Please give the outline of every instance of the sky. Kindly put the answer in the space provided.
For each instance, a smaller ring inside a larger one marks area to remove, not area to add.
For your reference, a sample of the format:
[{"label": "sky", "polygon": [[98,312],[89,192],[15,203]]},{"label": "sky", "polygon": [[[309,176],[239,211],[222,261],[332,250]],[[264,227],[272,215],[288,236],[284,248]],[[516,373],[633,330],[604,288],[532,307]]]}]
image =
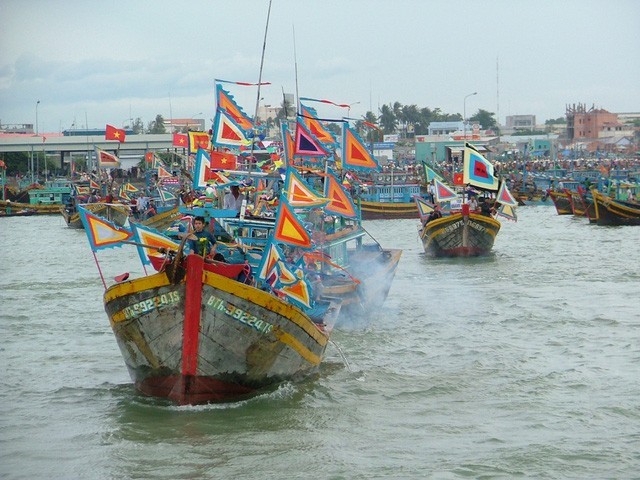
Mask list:
[{"label": "sky", "polygon": [[[349,116],[358,118],[395,102],[473,116],[480,108],[494,113],[502,125],[507,115],[535,115],[538,123],[564,116],[566,105],[581,103],[617,113],[640,112],[640,0],[458,0],[272,0],[266,42],[265,29],[270,0],[191,0],[187,2],[152,0],[95,2],[83,0],[0,0],[0,124],[37,123],[39,132],[59,132],[73,127],[103,128],[107,124],[121,127],[138,117],[147,125],[160,113],[164,118],[204,118],[208,125],[215,114],[215,79],[255,83],[259,80],[262,49],[265,45],[262,80],[271,84],[260,89],[261,105],[281,105],[283,92],[351,105]],[[256,87],[225,86],[249,115],[255,115]],[[319,116],[331,118],[346,116],[345,109],[317,104]]]}]

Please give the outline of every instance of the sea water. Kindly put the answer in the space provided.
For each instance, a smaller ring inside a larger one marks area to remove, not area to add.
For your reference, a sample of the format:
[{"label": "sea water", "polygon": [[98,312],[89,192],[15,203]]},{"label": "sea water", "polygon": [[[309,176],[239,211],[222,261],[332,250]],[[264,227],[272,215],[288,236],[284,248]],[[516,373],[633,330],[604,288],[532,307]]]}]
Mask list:
[{"label": "sea water", "polygon": [[[384,246],[405,250],[385,306],[365,319],[353,319],[337,325],[319,375],[299,384],[286,383],[272,391],[242,402],[182,408],[135,392],[103,310],[101,278],[84,232],[67,228],[61,216],[14,217],[0,220],[0,477],[10,479],[237,479],[297,479],[640,478],[640,227],[599,227],[577,217],[557,216],[553,207],[520,207],[518,223],[504,221],[491,256],[474,259],[434,259],[426,256],[418,238],[418,220],[366,221],[363,226]],[[135,249],[128,247],[96,252],[105,280],[124,272],[120,260],[136,263]],[[138,262],[129,272],[133,275],[143,274]]]}]

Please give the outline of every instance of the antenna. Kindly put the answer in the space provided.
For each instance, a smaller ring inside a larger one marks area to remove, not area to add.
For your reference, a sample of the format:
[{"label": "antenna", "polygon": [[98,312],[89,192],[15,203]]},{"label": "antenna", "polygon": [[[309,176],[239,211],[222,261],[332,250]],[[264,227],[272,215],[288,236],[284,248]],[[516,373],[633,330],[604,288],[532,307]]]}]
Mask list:
[{"label": "antenna", "polygon": [[500,110],[499,103],[499,58],[497,55],[496,60],[496,86],[497,90],[496,97],[497,106],[496,108],[497,112],[496,114],[498,127],[500,127],[500,113],[499,115]]},{"label": "antenna", "polygon": [[299,111],[299,101],[298,78],[297,59],[296,44],[295,29],[295,25],[292,25],[293,31],[293,36],[294,58],[294,71],[295,77],[296,99],[296,115]]}]

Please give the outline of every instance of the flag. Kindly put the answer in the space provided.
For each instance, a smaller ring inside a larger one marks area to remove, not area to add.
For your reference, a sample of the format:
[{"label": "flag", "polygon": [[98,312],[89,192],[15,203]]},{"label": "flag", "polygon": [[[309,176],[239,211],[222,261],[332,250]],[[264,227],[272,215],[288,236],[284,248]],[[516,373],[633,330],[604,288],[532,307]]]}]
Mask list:
[{"label": "flag", "polygon": [[210,169],[210,157],[208,153],[204,149],[200,149],[197,151],[193,179],[193,187],[195,190],[199,189],[206,188],[207,184],[206,182],[207,178],[206,176]]},{"label": "flag", "polygon": [[[297,275],[290,271],[283,262],[278,262],[276,267],[279,271],[274,288],[285,295],[287,299],[297,306],[303,308],[311,308],[311,294],[310,296],[311,286],[300,271]],[[292,282],[288,283],[282,282],[283,278],[289,277],[292,276],[295,280]]]},{"label": "flag", "polygon": [[273,238],[279,242],[298,247],[305,248],[311,248],[311,239],[309,234],[305,229],[295,213],[283,196],[279,204],[276,216],[275,226]]},{"label": "flag", "polygon": [[225,110],[217,109],[213,129],[212,143],[216,146],[224,146],[237,147],[250,145],[251,141],[247,139],[247,134],[229,114]]},{"label": "flag", "polygon": [[494,191],[498,190],[498,178],[494,177],[493,172],[494,172],[492,164],[481,155],[478,150],[474,148],[471,144],[465,143],[464,151],[463,172],[463,183],[486,190]]},{"label": "flag", "polygon": [[249,117],[235,101],[230,93],[223,89],[221,85],[216,84],[216,100],[217,108],[225,111],[236,122],[239,127],[245,131],[251,131],[254,127],[253,123]]},{"label": "flag", "polygon": [[164,202],[172,201],[177,199],[177,196],[172,192],[168,190],[164,189],[158,188],[159,193],[162,200]]},{"label": "flag", "polygon": [[415,196],[414,198],[418,211],[420,219],[422,220],[429,216],[434,210],[434,206],[421,197]]},{"label": "flag", "polygon": [[504,205],[508,205],[514,207],[518,205],[518,203],[512,195],[509,190],[507,186],[506,182],[501,182],[500,187],[496,196],[496,201]]},{"label": "flag", "polygon": [[142,225],[137,223],[133,223],[132,226],[134,236],[137,243],[142,245],[137,245],[138,253],[143,264],[146,265],[152,264],[148,257],[153,256],[160,256],[157,250],[158,247],[175,250],[176,252],[179,248],[179,244],[170,238],[154,229]]},{"label": "flag", "polygon": [[281,130],[283,142],[283,154],[286,165],[293,165],[294,154],[295,150],[295,142],[293,137],[286,123],[287,122],[281,122]]},{"label": "flag", "polygon": [[328,200],[320,196],[313,191],[295,169],[291,167],[287,169],[283,190],[290,205],[295,208],[304,207],[318,207],[326,204]]},{"label": "flag", "polygon": [[91,190],[89,186],[86,186],[74,185],[75,191],[76,191],[76,195],[86,195],[90,194]]},{"label": "flag", "polygon": [[373,155],[368,151],[363,142],[355,131],[349,127],[345,122],[343,125],[343,156],[342,163],[344,168],[366,170],[379,170],[379,164]]},{"label": "flag", "polygon": [[120,162],[117,156],[113,154],[107,152],[95,146],[95,151],[98,164],[99,167],[106,168],[120,168]]},{"label": "flag", "polygon": [[303,123],[298,120],[296,124],[294,154],[303,156],[312,157],[325,156],[329,154],[329,153],[324,147],[311,133]]},{"label": "flag", "polygon": [[324,195],[330,202],[324,207],[325,211],[349,218],[357,218],[358,216],[356,208],[349,194],[344,189],[336,177],[332,174],[328,173],[325,178],[325,188]]},{"label": "flag", "polygon": [[204,132],[188,131],[188,149],[189,153],[196,153],[199,148],[205,149],[209,149],[210,139],[208,133]]},{"label": "flag", "polygon": [[118,140],[122,144],[125,140],[126,135],[125,130],[117,128],[107,124],[106,126],[105,137],[106,140]]},{"label": "flag", "polygon": [[219,79],[215,79],[213,80],[217,83],[225,83],[242,86],[256,86],[271,85],[271,82],[250,83],[246,82],[240,82],[230,81]]},{"label": "flag", "polygon": [[514,207],[510,205],[506,204],[501,204],[497,211],[497,214],[514,221],[517,221],[517,215]]},{"label": "flag", "polygon": [[157,168],[157,172],[158,178],[168,178],[173,176],[172,173],[165,169],[164,167],[160,166]]},{"label": "flag", "polygon": [[261,261],[257,270],[257,277],[263,280],[267,280],[278,262],[284,260],[284,255],[276,243],[271,239],[270,239],[264,249]]},{"label": "flag", "polygon": [[125,186],[123,185],[122,185],[119,190],[118,195],[120,199],[123,199],[127,201],[130,201],[131,199],[129,196]]},{"label": "flag", "polygon": [[344,108],[350,108],[350,104],[340,104],[333,102],[329,100],[321,99],[315,99],[306,97],[302,97],[298,100],[303,101],[308,101],[324,103]]},{"label": "flag", "polygon": [[90,189],[99,190],[101,189],[101,186],[97,182],[92,179],[90,179],[90,186],[89,184]]},{"label": "flag", "polygon": [[0,168],[6,168],[6,165],[4,161],[2,160],[0,160]]},{"label": "flag", "polygon": [[216,169],[231,170],[236,170],[236,156],[231,153],[212,151],[210,154],[210,168]]},{"label": "flag", "polygon": [[435,178],[436,178],[441,181],[445,180],[444,179],[432,169],[423,161],[422,163],[424,171],[424,175],[427,183],[429,183]]},{"label": "flag", "polygon": [[335,137],[318,119],[315,109],[300,104],[301,111],[300,115],[304,124],[312,135],[325,145],[330,145],[337,144],[337,141]]},{"label": "flag", "polygon": [[140,190],[130,183],[126,183],[124,186],[124,190],[127,192],[129,192],[134,193],[139,191]]},{"label": "flag", "polygon": [[435,200],[438,202],[449,201],[453,199],[457,198],[457,193],[445,184],[438,179],[434,179],[435,193]]},{"label": "flag", "polygon": [[188,136],[183,134],[178,133],[174,133],[173,136],[172,146],[187,148],[188,146]]},{"label": "flag", "polygon": [[118,247],[123,245],[123,242],[128,240],[132,237],[133,233],[125,227],[120,227],[116,226],[111,222],[99,216],[92,213],[78,204],[78,211],[90,244],[91,248],[94,252],[100,249]]}]

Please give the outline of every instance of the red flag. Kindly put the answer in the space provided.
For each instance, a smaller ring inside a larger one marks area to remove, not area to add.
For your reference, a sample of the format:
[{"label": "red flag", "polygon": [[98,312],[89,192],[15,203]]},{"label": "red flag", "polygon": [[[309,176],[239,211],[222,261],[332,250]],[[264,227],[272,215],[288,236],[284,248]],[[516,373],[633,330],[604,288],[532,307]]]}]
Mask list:
[{"label": "red flag", "polygon": [[210,168],[215,169],[232,170],[236,170],[236,159],[235,154],[212,151],[210,157]]},{"label": "red flag", "polygon": [[173,141],[172,146],[182,147],[186,148],[188,144],[188,140],[187,135],[177,133],[173,133]]},{"label": "red flag", "polygon": [[117,128],[107,124],[106,126],[105,139],[108,140],[117,140],[122,143],[125,141],[125,130],[121,129],[117,129]]}]

